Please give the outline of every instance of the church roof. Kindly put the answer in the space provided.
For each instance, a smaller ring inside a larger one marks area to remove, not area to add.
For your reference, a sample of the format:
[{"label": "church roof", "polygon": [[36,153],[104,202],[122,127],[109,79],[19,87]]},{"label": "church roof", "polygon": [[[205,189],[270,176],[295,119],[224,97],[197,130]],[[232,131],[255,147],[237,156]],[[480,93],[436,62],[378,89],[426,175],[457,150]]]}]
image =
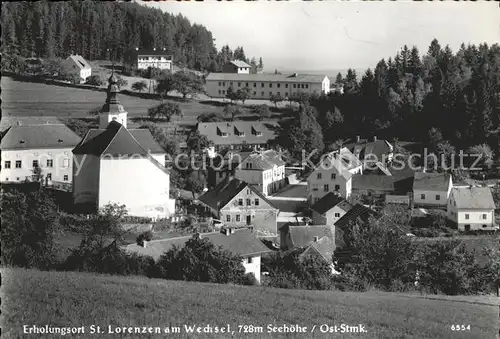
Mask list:
[{"label": "church roof", "polygon": [[73,150],[73,154],[89,154],[101,157],[106,156],[110,156],[114,157],[121,156],[147,156],[151,154],[165,153],[161,146],[156,143],[148,130],[144,129],[128,130],[119,123],[115,121],[111,121],[106,129],[91,129],[77,146]]}]

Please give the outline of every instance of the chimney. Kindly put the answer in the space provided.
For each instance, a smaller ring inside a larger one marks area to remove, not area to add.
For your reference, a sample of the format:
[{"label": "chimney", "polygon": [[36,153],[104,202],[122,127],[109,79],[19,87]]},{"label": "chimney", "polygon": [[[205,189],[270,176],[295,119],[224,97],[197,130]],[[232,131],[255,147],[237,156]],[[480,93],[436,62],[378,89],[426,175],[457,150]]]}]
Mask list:
[{"label": "chimney", "polygon": [[356,143],[359,143],[360,141],[360,136],[358,136],[360,135],[356,136]]},{"label": "chimney", "polygon": [[317,236],[314,237],[314,242],[318,242],[319,241],[319,237]]},{"label": "chimney", "polygon": [[377,136],[374,136],[373,139],[374,142],[377,141]]}]

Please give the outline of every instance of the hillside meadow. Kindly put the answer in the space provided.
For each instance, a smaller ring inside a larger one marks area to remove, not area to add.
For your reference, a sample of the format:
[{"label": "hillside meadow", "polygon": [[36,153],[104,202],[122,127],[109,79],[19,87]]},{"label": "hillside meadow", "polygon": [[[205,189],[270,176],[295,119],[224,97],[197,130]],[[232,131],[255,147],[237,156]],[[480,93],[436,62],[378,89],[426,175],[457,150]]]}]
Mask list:
[{"label": "hillside meadow", "polygon": [[[2,338],[15,338],[24,337],[21,333],[24,325],[71,327],[84,326],[85,334],[67,335],[72,338],[88,338],[91,324],[102,328],[101,338],[118,337],[108,333],[108,327],[136,326],[169,327],[181,327],[181,332],[171,336],[178,338],[357,338],[490,338],[495,338],[499,325],[499,303],[497,298],[428,296],[375,292],[359,293],[291,290],[169,281],[134,277],[119,277],[70,272],[47,272],[19,269],[2,269],[2,284],[1,288],[2,308]],[[216,326],[228,326],[236,332],[231,336],[212,333],[187,334],[183,325]],[[343,324],[353,326],[362,324],[367,333],[320,333],[320,325],[339,326]],[[268,333],[268,324],[279,326],[286,324],[307,327],[307,333]],[[119,334],[119,338],[157,338],[170,336],[165,334]],[[253,333],[239,333],[238,325],[253,325]],[[453,324],[470,326],[470,330],[459,332],[450,330]],[[51,338],[55,335],[36,335],[37,338]],[[310,332],[315,324],[314,332]]]}]

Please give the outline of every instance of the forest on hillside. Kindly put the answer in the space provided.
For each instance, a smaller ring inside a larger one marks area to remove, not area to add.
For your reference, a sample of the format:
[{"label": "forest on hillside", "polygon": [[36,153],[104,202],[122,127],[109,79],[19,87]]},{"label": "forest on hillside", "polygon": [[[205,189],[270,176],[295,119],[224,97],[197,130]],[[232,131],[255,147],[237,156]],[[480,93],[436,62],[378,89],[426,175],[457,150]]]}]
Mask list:
[{"label": "forest on hillside", "polygon": [[[182,15],[174,15],[134,3],[83,1],[72,0],[66,2],[28,1],[2,3],[1,21],[2,55],[18,55],[22,57],[65,58],[72,53],[80,54],[87,60],[101,59],[123,61],[137,48],[146,49],[163,48],[174,56],[174,62],[178,65],[198,70],[219,71],[226,62],[232,59],[244,60],[252,63],[255,69],[259,64],[254,58],[248,59],[243,48],[239,46],[233,50],[229,46],[225,46],[218,51],[211,32],[204,26],[192,23]],[[262,67],[262,58],[258,59]]]},{"label": "forest on hillside", "polygon": [[335,93],[309,98],[310,105],[305,105],[299,110],[297,119],[283,129],[282,143],[290,149],[314,149],[333,148],[344,140],[358,135],[364,138],[378,137],[390,140],[419,141],[431,147],[434,153],[454,153],[478,145],[486,145],[498,155],[500,151],[500,48],[498,44],[463,45],[454,53],[449,46],[442,47],[435,38],[422,57],[417,47],[410,48],[403,46],[393,58],[379,61],[374,70],[369,69],[359,78],[354,70],[350,69],[344,78],[341,74],[331,81],[344,85],[344,94]]}]

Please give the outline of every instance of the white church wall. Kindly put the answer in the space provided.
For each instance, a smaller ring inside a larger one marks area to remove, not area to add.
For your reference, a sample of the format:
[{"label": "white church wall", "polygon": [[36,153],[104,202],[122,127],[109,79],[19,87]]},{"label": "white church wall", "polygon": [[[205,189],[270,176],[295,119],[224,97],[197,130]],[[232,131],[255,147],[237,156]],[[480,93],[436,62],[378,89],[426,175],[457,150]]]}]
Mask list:
[{"label": "white church wall", "polygon": [[75,204],[86,203],[98,203],[99,179],[99,159],[97,156],[89,155],[73,155],[73,195]]}]

